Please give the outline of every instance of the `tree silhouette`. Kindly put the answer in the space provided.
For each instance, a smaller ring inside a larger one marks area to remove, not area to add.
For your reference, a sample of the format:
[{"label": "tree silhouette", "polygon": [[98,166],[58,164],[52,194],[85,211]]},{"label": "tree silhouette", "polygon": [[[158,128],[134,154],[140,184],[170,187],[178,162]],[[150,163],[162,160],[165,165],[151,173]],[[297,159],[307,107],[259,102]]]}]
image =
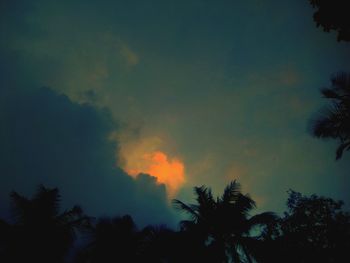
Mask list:
[{"label": "tree silhouette", "polygon": [[103,218],[99,220],[91,232],[91,241],[86,248],[81,251],[80,252],[76,261],[81,263],[86,262],[92,263],[118,262],[139,262],[138,260],[140,243],[140,237],[133,219],[128,215],[121,217],[116,217],[112,219],[108,218]]},{"label": "tree silhouette", "polygon": [[317,27],[322,26],[325,32],[329,32],[330,30],[334,30],[338,32],[338,36],[337,37],[338,41],[350,41],[350,18],[348,8],[348,2],[343,0],[309,0],[312,6],[317,9],[313,16],[315,23],[316,21]]},{"label": "tree silhouette", "polygon": [[76,229],[85,230],[85,237],[90,238],[82,247],[75,259],[75,263],[138,262],[172,263],[185,262],[248,262],[275,263],[279,262],[294,263],[314,262],[327,263],[341,262],[347,259],[350,246],[350,214],[342,210],[343,202],[315,195],[306,196],[294,191],[290,191],[287,203],[288,209],[280,219],[270,212],[250,216],[250,212],[256,205],[249,195],[242,195],[240,185],[234,180],[226,187],[222,196],[214,198],[210,188],[203,186],[194,188],[197,199],[197,204],[186,204],[178,200],[173,200],[175,207],[190,214],[190,218],[181,222],[181,231],[174,231],[164,226],[148,226],[139,231],[130,215],[120,217],[99,219],[93,227],[90,218],[83,215],[80,207],[75,207],[62,213],[59,212],[59,194],[57,189],[50,189],[40,186],[36,194],[32,199],[28,199],[15,192],[11,194],[14,224],[0,220],[0,262],[12,263],[33,262],[42,263],[46,262],[61,263],[65,262],[68,249],[72,247]]},{"label": "tree silhouette", "polygon": [[182,230],[194,231],[200,232],[203,238],[202,241],[207,245],[207,249],[211,257],[211,262],[226,262],[232,259],[235,263],[244,261],[253,262],[253,256],[257,250],[255,248],[261,244],[261,241],[257,235],[253,236],[252,231],[258,226],[265,225],[275,220],[276,216],[272,212],[267,212],[250,217],[250,211],[255,207],[255,203],[248,194],[243,195],[239,184],[235,180],[226,187],[222,196],[215,199],[212,195],[211,189],[204,186],[194,188],[196,196],[197,204],[186,204],[178,200],[173,201],[175,207],[186,212],[190,215],[190,220],[185,220],[181,222]]},{"label": "tree silhouette", "polygon": [[321,91],[324,97],[331,100],[331,105],[321,111],[319,117],[313,121],[312,130],[313,135],[320,138],[331,138],[339,140],[339,145],[336,151],[336,158],[337,160],[341,158],[344,150],[350,150],[350,73],[339,73],[331,78],[332,87],[328,88],[323,88]]},{"label": "tree silhouette", "polygon": [[3,254],[4,262],[63,262],[66,255],[75,238],[75,230],[89,227],[89,218],[84,215],[81,208],[76,206],[59,214],[59,205],[60,197],[58,189],[48,189],[43,186],[39,186],[37,193],[32,199],[28,199],[15,192],[11,192],[12,210],[15,225],[7,224],[5,233],[7,233]]},{"label": "tree silhouette", "polygon": [[342,211],[343,202],[339,201],[335,201],[329,198],[320,197],[316,195],[311,195],[310,197],[304,196],[298,192],[290,191],[290,195],[287,203],[288,209],[281,223],[281,228],[284,238],[288,242],[288,246],[293,246],[293,256],[300,262],[340,262],[349,257],[347,254],[350,248],[350,215]]},{"label": "tree silhouette", "polygon": [[182,262],[178,260],[180,256],[177,252],[176,247],[182,246],[181,242],[179,238],[179,233],[172,230],[163,225],[159,226],[148,226],[144,228],[141,232],[141,240],[140,250],[141,258],[146,262],[155,262],[153,263],[162,262]]},{"label": "tree silhouette", "polygon": [[290,191],[287,203],[288,209],[284,216],[264,231],[273,231],[272,235],[270,234],[264,237],[266,245],[263,252],[264,256],[258,259],[262,262],[270,263],[279,262],[293,263],[312,262],[328,263],[335,262],[344,262],[348,257],[348,252],[350,248],[350,215],[342,210],[343,202],[334,200],[330,198],[320,197],[316,195],[306,196],[294,191]]}]

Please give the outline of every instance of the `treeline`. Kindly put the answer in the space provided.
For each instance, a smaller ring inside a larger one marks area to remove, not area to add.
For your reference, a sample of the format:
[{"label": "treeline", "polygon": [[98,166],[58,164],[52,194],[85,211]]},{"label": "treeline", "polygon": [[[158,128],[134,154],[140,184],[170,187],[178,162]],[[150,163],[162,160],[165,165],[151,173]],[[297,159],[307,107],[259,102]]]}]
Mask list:
[{"label": "treeline", "polygon": [[[343,202],[315,195],[307,196],[290,190],[287,202],[287,210],[282,217],[270,212],[250,215],[256,204],[249,195],[241,193],[240,185],[234,180],[225,189],[222,196],[214,198],[209,187],[194,187],[196,198],[196,204],[186,204],[177,199],[173,201],[174,207],[189,214],[188,220],[181,221],[179,230],[175,231],[164,226],[148,226],[139,230],[130,215],[120,217],[95,219],[84,214],[81,208],[77,206],[63,212],[59,209],[60,197],[58,189],[50,189],[40,186],[35,196],[29,199],[15,192],[11,193],[13,221],[0,220],[0,262],[32,262],[41,263],[45,262],[60,263],[66,262],[83,263],[128,262],[271,262],[347,262],[350,245],[350,214],[342,210]],[[72,246],[79,235],[79,245]]]}]

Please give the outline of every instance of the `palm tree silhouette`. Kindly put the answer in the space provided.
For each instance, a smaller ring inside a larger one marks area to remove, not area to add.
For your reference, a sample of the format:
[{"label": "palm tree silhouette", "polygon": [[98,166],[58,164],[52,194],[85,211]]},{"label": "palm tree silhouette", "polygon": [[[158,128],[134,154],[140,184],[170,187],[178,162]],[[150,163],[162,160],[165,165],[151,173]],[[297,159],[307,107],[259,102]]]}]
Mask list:
[{"label": "palm tree silhouette", "polygon": [[84,215],[81,208],[77,206],[60,214],[59,209],[60,196],[57,188],[52,189],[48,189],[43,186],[39,186],[37,193],[32,199],[28,199],[15,192],[11,192],[12,211],[15,222],[10,228],[10,238],[7,243],[8,243],[6,251],[8,262],[63,262],[66,255],[75,238],[75,230],[89,227],[90,223],[89,218]]},{"label": "palm tree silhouette", "polygon": [[341,72],[332,77],[331,80],[332,86],[329,88],[323,88],[321,91],[324,97],[331,100],[331,105],[321,111],[319,117],[313,121],[312,130],[313,135],[319,138],[331,138],[340,140],[336,153],[336,158],[337,160],[341,158],[344,150],[350,150],[350,74]]},{"label": "palm tree silhouette", "polygon": [[255,207],[255,203],[248,194],[242,195],[240,185],[235,180],[226,186],[222,196],[214,199],[211,192],[211,189],[204,186],[194,188],[196,196],[197,204],[186,204],[177,199],[173,200],[174,207],[184,211],[190,215],[190,220],[181,221],[181,226],[184,231],[191,231],[195,229],[204,235],[205,240],[202,240],[207,246],[212,258],[210,262],[242,262],[245,260],[249,262],[253,262],[253,255],[255,252],[255,247],[260,245],[261,241],[258,236],[254,236],[251,234],[255,227],[260,225],[264,225],[272,222],[276,217],[273,213],[269,212],[262,213],[251,217],[248,213]]}]

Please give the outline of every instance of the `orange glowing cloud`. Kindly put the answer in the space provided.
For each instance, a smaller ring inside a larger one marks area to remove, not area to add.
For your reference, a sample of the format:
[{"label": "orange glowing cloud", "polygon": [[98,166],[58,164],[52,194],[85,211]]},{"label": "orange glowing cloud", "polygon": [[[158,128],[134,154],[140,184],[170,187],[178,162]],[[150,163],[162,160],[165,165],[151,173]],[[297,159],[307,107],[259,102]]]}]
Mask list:
[{"label": "orange glowing cloud", "polygon": [[[165,147],[165,142],[161,137],[155,136],[149,136],[135,137],[132,132],[125,132],[118,135],[119,150],[117,153],[117,159],[118,165],[122,167],[129,175],[135,178],[141,173],[148,174],[156,178],[158,184],[165,184],[167,193],[169,199],[174,198],[179,189],[182,187],[185,182],[185,166],[182,160],[178,158],[171,157],[167,152],[163,150]],[[171,145],[171,143],[167,142],[167,146]]]},{"label": "orange glowing cloud", "polygon": [[165,184],[168,194],[169,198],[173,198],[181,186],[184,184],[185,180],[184,164],[179,160],[175,158],[170,159],[166,154],[160,151],[157,151],[150,154],[144,154],[142,157],[143,169],[129,167],[125,169],[131,176],[136,177],[138,174],[143,173],[149,174],[152,176],[156,177],[158,184]]}]

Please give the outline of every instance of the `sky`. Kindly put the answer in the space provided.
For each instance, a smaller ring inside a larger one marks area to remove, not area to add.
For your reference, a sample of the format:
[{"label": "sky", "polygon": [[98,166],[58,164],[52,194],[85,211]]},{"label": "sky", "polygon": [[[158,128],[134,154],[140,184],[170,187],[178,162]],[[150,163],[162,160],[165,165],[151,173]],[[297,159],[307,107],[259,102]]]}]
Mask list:
[{"label": "sky", "polygon": [[87,213],[97,216],[131,214],[139,224],[156,223],[176,224],[179,214],[171,206],[171,199],[176,198],[193,203],[193,186],[210,186],[217,196],[229,182],[236,179],[241,183],[243,192],[250,193],[261,211],[271,210],[281,212],[285,209],[288,188],[307,194],[315,193],[350,202],[349,153],[339,161],[335,161],[336,142],[320,140],[312,137],[309,130],[310,122],[327,102],[318,90],[330,84],[330,76],[339,71],[350,71],[350,43],[337,42],[335,33],[326,33],[316,26],[312,18],[313,10],[308,1],[210,0],[91,1],[3,0],[0,5],[0,143],[0,215],[5,215],[8,208],[8,195],[13,189],[30,197],[40,183],[61,190],[63,208],[79,203]]}]

